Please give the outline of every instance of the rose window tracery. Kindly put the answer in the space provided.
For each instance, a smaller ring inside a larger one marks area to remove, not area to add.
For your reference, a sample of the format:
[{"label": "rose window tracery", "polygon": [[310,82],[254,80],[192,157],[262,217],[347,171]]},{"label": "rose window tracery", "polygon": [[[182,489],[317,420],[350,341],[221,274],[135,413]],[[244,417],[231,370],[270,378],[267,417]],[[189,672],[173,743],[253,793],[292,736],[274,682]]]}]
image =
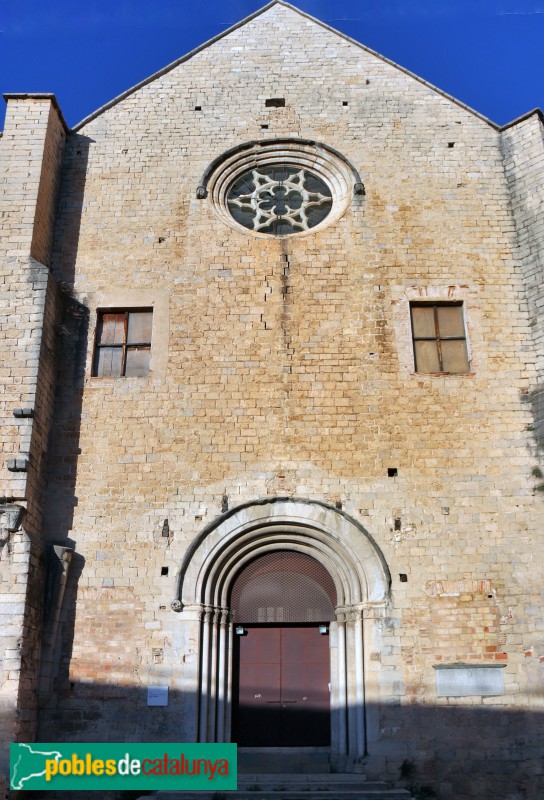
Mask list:
[{"label": "rose window tracery", "polygon": [[262,166],[246,172],[233,183],[227,194],[227,204],[232,217],[240,224],[253,231],[278,235],[285,235],[308,230],[316,226],[329,214],[333,203],[331,191],[325,182],[308,170],[295,166],[283,165],[281,166]]},{"label": "rose window tracery", "polygon": [[215,215],[234,230],[253,237],[266,238],[271,236],[300,237],[311,236],[340,220],[351,206],[356,213],[364,211],[364,186],[356,169],[342,154],[325,144],[300,138],[278,137],[242,143],[218,155],[205,170],[196,189],[196,199],[207,200]]}]

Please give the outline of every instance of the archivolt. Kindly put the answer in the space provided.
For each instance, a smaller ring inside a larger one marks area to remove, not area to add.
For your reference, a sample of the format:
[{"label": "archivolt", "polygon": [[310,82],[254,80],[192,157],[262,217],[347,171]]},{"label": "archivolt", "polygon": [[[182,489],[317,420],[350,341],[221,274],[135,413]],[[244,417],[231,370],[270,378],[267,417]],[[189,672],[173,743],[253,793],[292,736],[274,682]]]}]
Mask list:
[{"label": "archivolt", "polygon": [[369,603],[379,603],[386,600],[390,586],[390,575],[383,555],[371,536],[359,523],[344,512],[324,503],[295,498],[266,498],[234,508],[209,525],[191,545],[179,571],[176,597],[171,607],[180,612],[185,606],[200,606],[227,609],[230,586],[235,576],[248,561],[266,552],[281,549],[297,550],[318,559],[330,573],[335,583],[339,607],[351,607]]}]

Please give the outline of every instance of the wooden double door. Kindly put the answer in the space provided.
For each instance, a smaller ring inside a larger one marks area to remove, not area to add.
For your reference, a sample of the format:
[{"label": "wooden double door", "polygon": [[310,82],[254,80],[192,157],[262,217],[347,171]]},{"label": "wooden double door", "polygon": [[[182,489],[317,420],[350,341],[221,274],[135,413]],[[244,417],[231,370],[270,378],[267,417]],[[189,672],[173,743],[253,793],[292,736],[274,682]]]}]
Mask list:
[{"label": "wooden double door", "polygon": [[244,625],[244,635],[235,635],[233,682],[233,740],[240,746],[269,747],[326,746],[330,744],[330,665],[329,636],[321,633],[316,623],[306,626]]}]

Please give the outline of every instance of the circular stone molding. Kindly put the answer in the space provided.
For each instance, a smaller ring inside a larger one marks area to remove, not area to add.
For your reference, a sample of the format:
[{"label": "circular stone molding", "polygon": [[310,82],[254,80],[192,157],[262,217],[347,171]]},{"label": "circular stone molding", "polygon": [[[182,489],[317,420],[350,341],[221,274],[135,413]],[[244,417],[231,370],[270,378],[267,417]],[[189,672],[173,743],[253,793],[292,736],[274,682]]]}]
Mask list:
[{"label": "circular stone molding", "polygon": [[209,197],[214,210],[223,222],[236,229],[259,237],[307,235],[333,223],[345,213],[353,193],[364,194],[364,189],[357,171],[344,157],[328,146],[302,139],[273,139],[246,143],[228,151],[212,162],[204,174],[197,192],[197,198]]},{"label": "circular stone molding", "polygon": [[315,557],[329,572],[336,586],[338,603],[341,607],[385,603],[389,595],[391,580],[390,572],[382,552],[368,531],[359,523],[344,512],[322,502],[290,497],[267,497],[234,507],[208,525],[190,544],[180,566],[172,609],[178,612],[190,607],[228,608],[231,582],[243,566],[259,555],[276,550],[296,550]]}]

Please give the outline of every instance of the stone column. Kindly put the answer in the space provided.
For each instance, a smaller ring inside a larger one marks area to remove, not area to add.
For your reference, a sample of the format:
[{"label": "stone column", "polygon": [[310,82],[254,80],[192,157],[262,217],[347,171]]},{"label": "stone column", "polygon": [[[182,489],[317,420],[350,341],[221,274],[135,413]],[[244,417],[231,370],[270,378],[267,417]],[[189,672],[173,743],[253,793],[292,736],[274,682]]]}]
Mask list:
[{"label": "stone column", "polygon": [[380,744],[380,705],[382,701],[380,686],[381,661],[380,656],[383,646],[381,629],[386,611],[385,605],[367,603],[362,610],[363,618],[363,641],[365,708],[365,722],[366,748],[369,755],[377,754]]},{"label": "stone column", "polygon": [[201,641],[201,659],[200,684],[199,689],[200,693],[199,716],[199,742],[208,742],[208,710],[210,686],[210,658],[212,631],[213,615],[213,608],[206,606],[202,612],[201,621],[202,632]]},{"label": "stone column", "polygon": [[180,741],[198,741],[199,731],[200,685],[200,658],[202,643],[202,606],[198,604],[183,607],[180,601],[176,599],[172,604],[172,609],[179,614],[182,667],[181,674],[176,684],[177,690],[181,692],[183,699],[183,718],[179,727],[183,737]]},{"label": "stone column", "polygon": [[347,731],[348,727],[347,706],[348,699],[346,678],[347,656],[346,617],[343,609],[337,611],[338,639],[338,672],[337,676],[338,708],[338,755],[346,755],[348,747]]},{"label": "stone column", "polygon": [[207,720],[207,741],[212,742],[216,741],[217,708],[217,703],[219,687],[218,685],[219,657],[219,637],[221,612],[218,608],[211,611],[210,635],[210,656],[209,679],[208,697]]},{"label": "stone column", "polygon": [[220,609],[219,632],[218,674],[217,687],[217,733],[216,742],[222,742],[227,741],[225,737],[226,721],[225,717],[226,713],[226,701],[228,693],[228,688],[227,684],[229,673],[227,661],[228,655],[229,613],[227,609]]},{"label": "stone column", "polygon": [[225,741],[230,743],[232,736],[232,679],[233,673],[232,668],[234,653],[234,641],[232,616],[229,611],[226,644],[226,664],[227,668],[226,681],[225,727]]},{"label": "stone column", "polygon": [[348,751],[350,756],[355,759],[364,755],[364,680],[362,650],[362,628],[361,611],[357,608],[352,607],[347,610],[346,617],[346,635],[347,683],[348,711]]},{"label": "stone column", "polygon": [[363,643],[363,627],[362,610],[358,609],[354,612],[355,678],[356,715],[357,755],[360,757],[364,756],[366,749],[365,708],[365,677]]}]

